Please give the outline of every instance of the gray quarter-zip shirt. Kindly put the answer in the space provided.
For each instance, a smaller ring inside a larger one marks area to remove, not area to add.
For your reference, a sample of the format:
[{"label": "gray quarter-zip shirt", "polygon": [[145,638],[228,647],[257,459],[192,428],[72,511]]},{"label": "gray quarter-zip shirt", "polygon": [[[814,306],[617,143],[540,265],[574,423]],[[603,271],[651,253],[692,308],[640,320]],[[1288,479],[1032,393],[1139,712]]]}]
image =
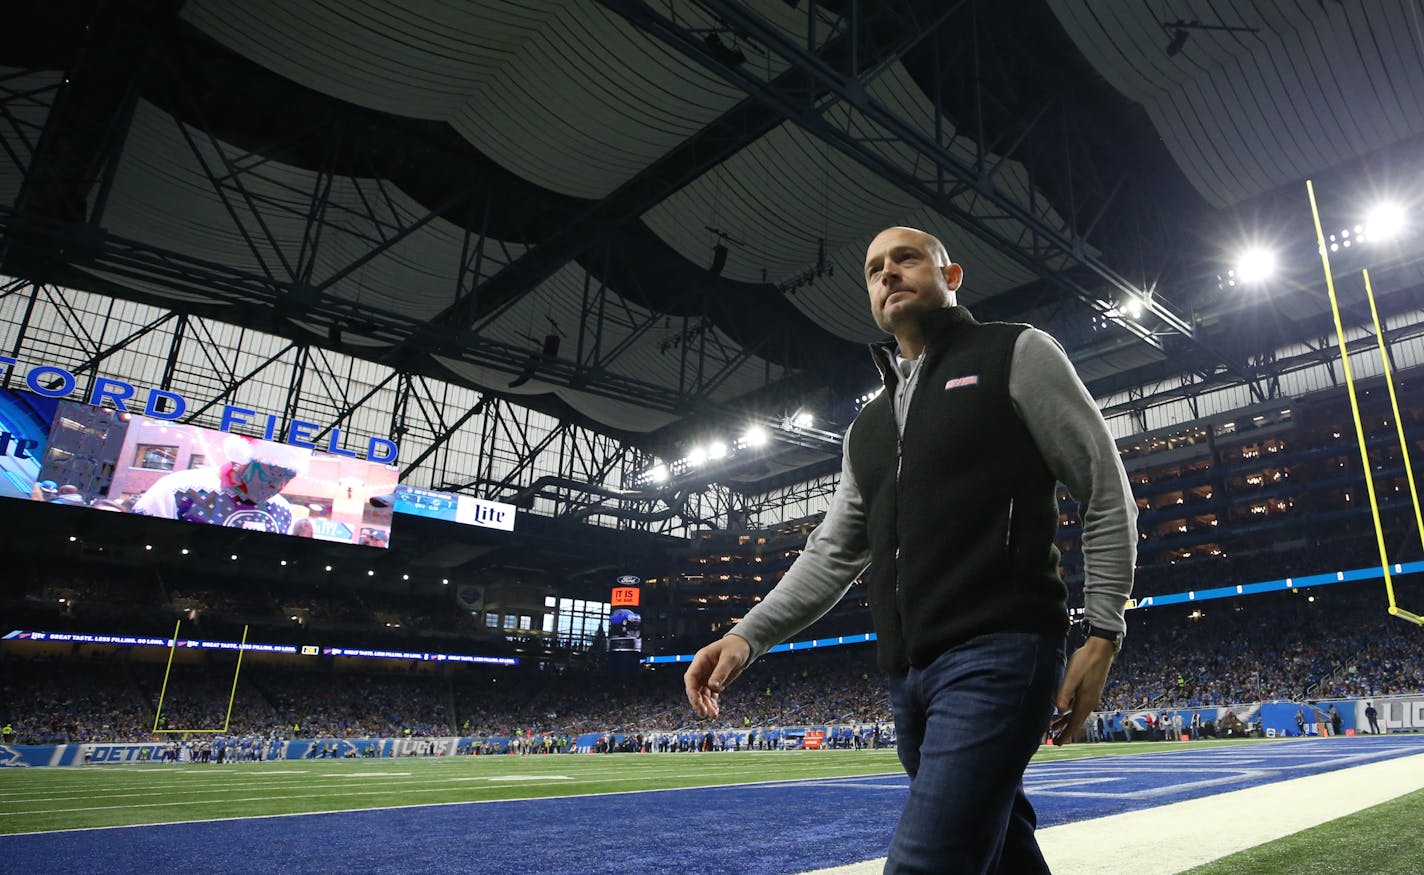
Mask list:
[{"label": "gray quarter-zip shirt", "polygon": [[[1137,509],[1118,451],[1101,414],[1059,343],[1040,329],[1028,329],[1017,338],[1010,369],[1009,390],[1013,407],[1028,429],[1053,474],[1082,505],[1085,614],[1095,628],[1125,632],[1125,604],[1131,592],[1137,545]],[[846,436],[839,485],[822,523],[812,532],[802,553],[775,588],[729,632],[749,641],[753,660],[826,614],[840,599],[869,563],[864,501],[851,470]],[[900,379],[896,380],[893,408],[898,429],[903,433],[907,409],[916,387],[921,359],[896,358]]]}]

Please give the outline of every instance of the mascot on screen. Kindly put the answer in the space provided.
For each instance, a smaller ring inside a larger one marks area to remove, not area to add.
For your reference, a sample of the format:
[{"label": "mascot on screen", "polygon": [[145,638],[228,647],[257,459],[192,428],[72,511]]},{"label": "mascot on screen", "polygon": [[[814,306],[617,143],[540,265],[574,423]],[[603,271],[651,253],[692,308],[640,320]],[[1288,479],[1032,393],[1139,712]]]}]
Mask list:
[{"label": "mascot on screen", "polygon": [[133,511],[145,515],[273,533],[289,534],[292,530],[293,516],[291,506],[279,493],[294,479],[305,473],[310,463],[311,451],[305,448],[230,434],[223,443],[224,463],[171,473],[161,478],[139,498]]}]

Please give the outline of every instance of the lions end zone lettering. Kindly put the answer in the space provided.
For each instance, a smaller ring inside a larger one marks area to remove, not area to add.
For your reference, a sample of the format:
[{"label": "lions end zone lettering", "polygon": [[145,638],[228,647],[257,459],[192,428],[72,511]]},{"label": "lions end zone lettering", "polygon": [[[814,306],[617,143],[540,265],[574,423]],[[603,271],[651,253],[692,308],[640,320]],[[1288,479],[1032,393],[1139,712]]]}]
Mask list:
[{"label": "lions end zone lettering", "polygon": [[[279,429],[279,417],[270,413],[259,419],[258,411],[226,404],[222,409],[219,431],[232,432],[235,426],[246,425],[261,427],[263,439],[354,458],[359,457],[356,452],[342,448],[341,430],[335,426],[330,426],[328,439],[319,446],[314,438],[324,429],[320,424],[293,419],[285,429]],[[118,412],[171,421],[180,419],[188,409],[188,401],[178,394],[148,387],[142,410],[136,403],[132,409],[127,402],[135,398],[140,389],[131,383],[98,375],[86,403],[92,406],[102,406],[107,399]],[[33,393],[47,398],[66,399],[77,387],[77,377],[66,369],[51,365],[40,365],[30,369],[25,376],[26,387]],[[365,459],[374,463],[393,464],[398,459],[399,447],[394,441],[372,436],[367,439]],[[8,370],[19,363],[14,357],[0,355],[0,371]]]}]

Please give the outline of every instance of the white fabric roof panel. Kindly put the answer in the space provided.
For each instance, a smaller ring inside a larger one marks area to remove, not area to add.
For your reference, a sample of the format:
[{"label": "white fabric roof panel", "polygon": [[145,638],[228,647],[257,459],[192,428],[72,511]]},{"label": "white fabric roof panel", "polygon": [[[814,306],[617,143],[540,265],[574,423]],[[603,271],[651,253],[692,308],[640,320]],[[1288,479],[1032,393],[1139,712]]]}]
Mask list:
[{"label": "white fabric roof panel", "polygon": [[[589,312],[586,318],[583,309],[585,271],[578,264],[569,264],[510,307],[503,315],[483,331],[486,337],[536,351],[547,333],[561,334],[560,358],[572,359],[578,350],[579,332],[584,332],[584,357],[591,355],[594,342],[597,278],[590,279]],[[611,373],[652,383],[671,390],[677,390],[679,348],[661,349],[663,343],[683,331],[683,322],[680,316],[657,316],[653,326],[604,366]],[[601,358],[609,355],[652,317],[652,312],[608,290],[603,309],[604,318],[600,348]],[[783,368],[751,355],[716,386],[709,396],[716,401],[727,401],[765,386],[769,371],[772,382],[786,375]],[[720,367],[719,358],[724,351],[729,358],[741,352],[737,344],[720,333],[706,335],[708,355],[704,374],[709,380]],[[687,374],[689,389],[696,374]],[[700,337],[691,342],[702,344]]]},{"label": "white fabric roof panel", "polygon": [[429,119],[449,119],[469,95],[489,82],[504,63],[518,59],[522,47],[564,13],[568,0],[441,0],[434,2],[375,0],[309,0],[300,4],[274,0],[251,0],[238,4],[214,0],[192,0],[183,6],[182,17],[232,50],[293,81],[351,103],[394,114]]},{"label": "white fabric roof panel", "polygon": [[[113,233],[259,274],[265,266],[281,279],[297,263],[317,176],[309,171],[269,160],[238,175],[242,188],[257,204],[276,251],[234,183],[226,185],[226,197],[263,255],[259,262],[175,119],[150,104],[139,102],[102,224]],[[330,287],[329,295],[425,319],[438,313],[455,300],[455,278],[462,248],[463,230],[437,217]],[[388,183],[338,176],[332,186],[311,279],[318,284],[342,270],[379,242],[427,213],[425,208]],[[524,250],[519,246],[486,239],[481,275],[486,279]],[[217,148],[201,133],[189,131],[209,168],[223,174],[223,155],[234,161],[242,151],[220,144]],[[370,218],[373,211],[384,227],[378,231]]]},{"label": "white fabric roof panel", "polygon": [[[393,114],[446,121],[487,156],[531,182],[571,196],[601,198],[744,98],[741,92],[698,64],[642,33],[619,16],[588,0],[483,0],[431,3],[378,0],[323,0],[303,5],[264,0],[237,5],[210,0],[195,0],[184,7],[182,17],[234,51],[293,81],[346,101]],[[804,14],[767,0],[763,13],[789,28],[804,27]],[[679,18],[704,27],[711,24],[699,10],[689,5],[678,10]],[[770,77],[781,71],[764,58],[756,60]]]},{"label": "white fabric roof panel", "polygon": [[[642,218],[663,240],[694,263],[708,264],[718,237],[709,227],[727,233],[729,254],[723,274],[739,281],[779,283],[815,266],[818,238],[823,238],[836,275],[820,278],[790,295],[796,306],[826,329],[848,340],[867,341],[881,336],[868,317],[861,274],[865,249],[877,230],[896,223],[920,227],[940,237],[955,260],[965,263],[968,277],[960,300],[967,305],[1034,280],[1035,274],[869,170],[791,123],[786,122],[648,211]],[[934,109],[902,65],[891,64],[869,87],[871,97],[934,137]],[[995,177],[999,189],[1025,207],[1029,206],[1028,174],[1018,161],[1003,160]],[[832,122],[870,138],[877,133],[861,114],[840,104],[826,111]],[[876,142],[873,147],[913,174],[929,175],[908,147]],[[940,142],[964,161],[974,161],[974,147],[945,122]],[[1041,198],[1036,205],[1040,218],[1054,227],[1065,227],[1062,219]],[[984,218],[1012,237],[1020,226],[1004,220]],[[961,194],[959,203],[969,210],[973,197]],[[981,206],[975,211],[988,216],[992,211]]]},{"label": "white fabric roof panel", "polygon": [[[7,91],[28,96],[5,101],[8,117],[0,117],[0,139],[4,144],[4,149],[0,151],[0,203],[14,204],[24,180],[23,166],[28,165],[64,74],[57,71],[22,72],[9,67],[0,67],[0,86]],[[17,165],[15,157],[24,163]]]},{"label": "white fabric roof panel", "polygon": [[555,394],[575,409],[594,420],[618,429],[636,432],[650,432],[677,421],[680,416],[650,410],[634,402],[625,402],[584,393],[533,379],[519,387],[510,388],[511,377],[505,373],[436,355],[437,361],[456,375],[477,385],[490,387],[502,393],[518,395]]},{"label": "white fabric roof panel", "polygon": [[[1222,7],[1207,0],[1178,0],[1168,10],[1131,0],[1086,4],[1071,0],[1050,0],[1051,7],[1077,46],[1105,78],[1129,98],[1143,104],[1179,166],[1198,191],[1215,206],[1227,206],[1424,133],[1424,38],[1417,4],[1386,0],[1333,3],[1298,0]],[[1192,30],[1179,55],[1168,57],[1163,21],[1180,19],[1259,28],[1258,34]]]}]

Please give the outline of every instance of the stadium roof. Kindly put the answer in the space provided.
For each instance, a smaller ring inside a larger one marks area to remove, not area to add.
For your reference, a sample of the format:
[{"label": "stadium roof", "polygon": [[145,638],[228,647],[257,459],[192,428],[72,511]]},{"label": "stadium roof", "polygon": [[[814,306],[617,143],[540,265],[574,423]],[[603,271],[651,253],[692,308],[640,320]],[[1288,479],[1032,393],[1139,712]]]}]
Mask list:
[{"label": "stadium roof", "polygon": [[[1419,201],[1424,118],[1424,43],[1416,8],[1384,0],[1287,2],[1225,8],[1199,0],[1156,4],[1046,0],[998,3],[575,0],[149,2],[127,5],[64,0],[14,11],[0,43],[6,149],[0,155],[0,271],[209,315],[482,387],[653,445],[673,443],[709,417],[776,416],[809,404],[834,423],[874,378],[858,345],[876,338],[859,275],[865,244],[881,226],[909,223],[936,232],[968,270],[962,300],[981,317],[1029,320],[1058,335],[1098,396],[1189,372],[1206,382],[1268,380],[1271,350],[1330,331],[1301,179],[1315,176],[1335,225],[1353,225],[1365,199],[1388,195]],[[1258,236],[1277,245],[1289,267],[1283,280],[1252,297],[1222,282],[1235,248]],[[1418,309],[1419,246],[1380,252],[1372,262],[1387,314]]]}]

